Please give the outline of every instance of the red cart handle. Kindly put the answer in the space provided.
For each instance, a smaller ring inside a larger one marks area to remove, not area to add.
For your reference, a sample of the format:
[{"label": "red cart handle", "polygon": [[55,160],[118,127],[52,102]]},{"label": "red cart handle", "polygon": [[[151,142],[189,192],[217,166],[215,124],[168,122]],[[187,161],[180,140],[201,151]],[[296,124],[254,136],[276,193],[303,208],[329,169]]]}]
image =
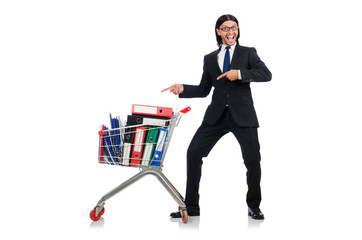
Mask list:
[{"label": "red cart handle", "polygon": [[180,111],[180,112],[184,114],[190,111],[191,109],[191,107],[187,107],[183,109]]}]

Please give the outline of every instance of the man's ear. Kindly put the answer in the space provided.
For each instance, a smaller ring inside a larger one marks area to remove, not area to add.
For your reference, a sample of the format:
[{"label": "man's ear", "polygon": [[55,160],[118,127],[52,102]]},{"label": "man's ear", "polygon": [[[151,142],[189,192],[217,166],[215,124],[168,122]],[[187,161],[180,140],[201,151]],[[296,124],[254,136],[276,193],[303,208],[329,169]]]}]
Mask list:
[{"label": "man's ear", "polygon": [[220,30],[216,28],[216,31],[219,36],[220,36]]}]

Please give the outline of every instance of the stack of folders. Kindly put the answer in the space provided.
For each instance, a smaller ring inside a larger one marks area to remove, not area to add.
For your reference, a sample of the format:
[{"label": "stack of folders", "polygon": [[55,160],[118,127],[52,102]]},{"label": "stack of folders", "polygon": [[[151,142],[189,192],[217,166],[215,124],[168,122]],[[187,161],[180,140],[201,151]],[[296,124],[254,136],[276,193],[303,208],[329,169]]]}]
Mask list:
[{"label": "stack of folders", "polygon": [[101,136],[100,147],[100,162],[103,163],[135,167],[146,166],[152,166],[159,167],[162,159],[165,144],[167,139],[169,123],[172,116],[172,108],[157,107],[141,105],[133,105],[132,114],[127,116],[127,122],[121,121],[118,117],[116,121],[111,117],[112,130],[103,125],[102,130],[103,136]]},{"label": "stack of folders", "polygon": [[146,116],[147,115],[128,115],[127,122],[127,126],[125,132],[124,152],[122,165],[136,167],[140,165],[145,166],[160,166],[160,162],[162,155],[164,145],[166,141],[166,137],[168,132],[169,119]]}]

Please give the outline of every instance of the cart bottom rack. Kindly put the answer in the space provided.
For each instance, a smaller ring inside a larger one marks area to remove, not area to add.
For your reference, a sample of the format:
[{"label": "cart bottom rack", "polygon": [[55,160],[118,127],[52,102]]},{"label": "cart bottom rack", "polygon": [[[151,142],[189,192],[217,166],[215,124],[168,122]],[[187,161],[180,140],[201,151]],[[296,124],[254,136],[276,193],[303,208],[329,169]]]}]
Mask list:
[{"label": "cart bottom rack", "polygon": [[152,175],[156,177],[179,205],[179,210],[181,214],[183,223],[187,223],[188,219],[188,215],[186,207],[184,203],[184,199],[182,196],[172,184],[161,171],[160,169],[146,168],[148,169],[142,169],[140,172],[121,184],[106,194],[99,200],[97,204],[94,208],[90,213],[90,218],[94,221],[98,221],[104,213],[104,209],[105,201],[109,199],[130,185],[143,177],[147,175]]}]

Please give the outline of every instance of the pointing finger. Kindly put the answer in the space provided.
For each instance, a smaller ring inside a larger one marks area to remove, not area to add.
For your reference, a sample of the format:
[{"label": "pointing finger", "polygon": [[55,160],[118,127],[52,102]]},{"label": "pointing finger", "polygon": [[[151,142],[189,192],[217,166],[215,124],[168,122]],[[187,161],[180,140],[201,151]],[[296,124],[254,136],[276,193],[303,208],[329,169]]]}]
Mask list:
[{"label": "pointing finger", "polygon": [[162,93],[166,91],[171,89],[171,87],[169,87],[164,89],[160,92]]},{"label": "pointing finger", "polygon": [[227,74],[227,72],[223,74],[218,77],[217,76],[217,80],[218,80],[226,76]]}]

